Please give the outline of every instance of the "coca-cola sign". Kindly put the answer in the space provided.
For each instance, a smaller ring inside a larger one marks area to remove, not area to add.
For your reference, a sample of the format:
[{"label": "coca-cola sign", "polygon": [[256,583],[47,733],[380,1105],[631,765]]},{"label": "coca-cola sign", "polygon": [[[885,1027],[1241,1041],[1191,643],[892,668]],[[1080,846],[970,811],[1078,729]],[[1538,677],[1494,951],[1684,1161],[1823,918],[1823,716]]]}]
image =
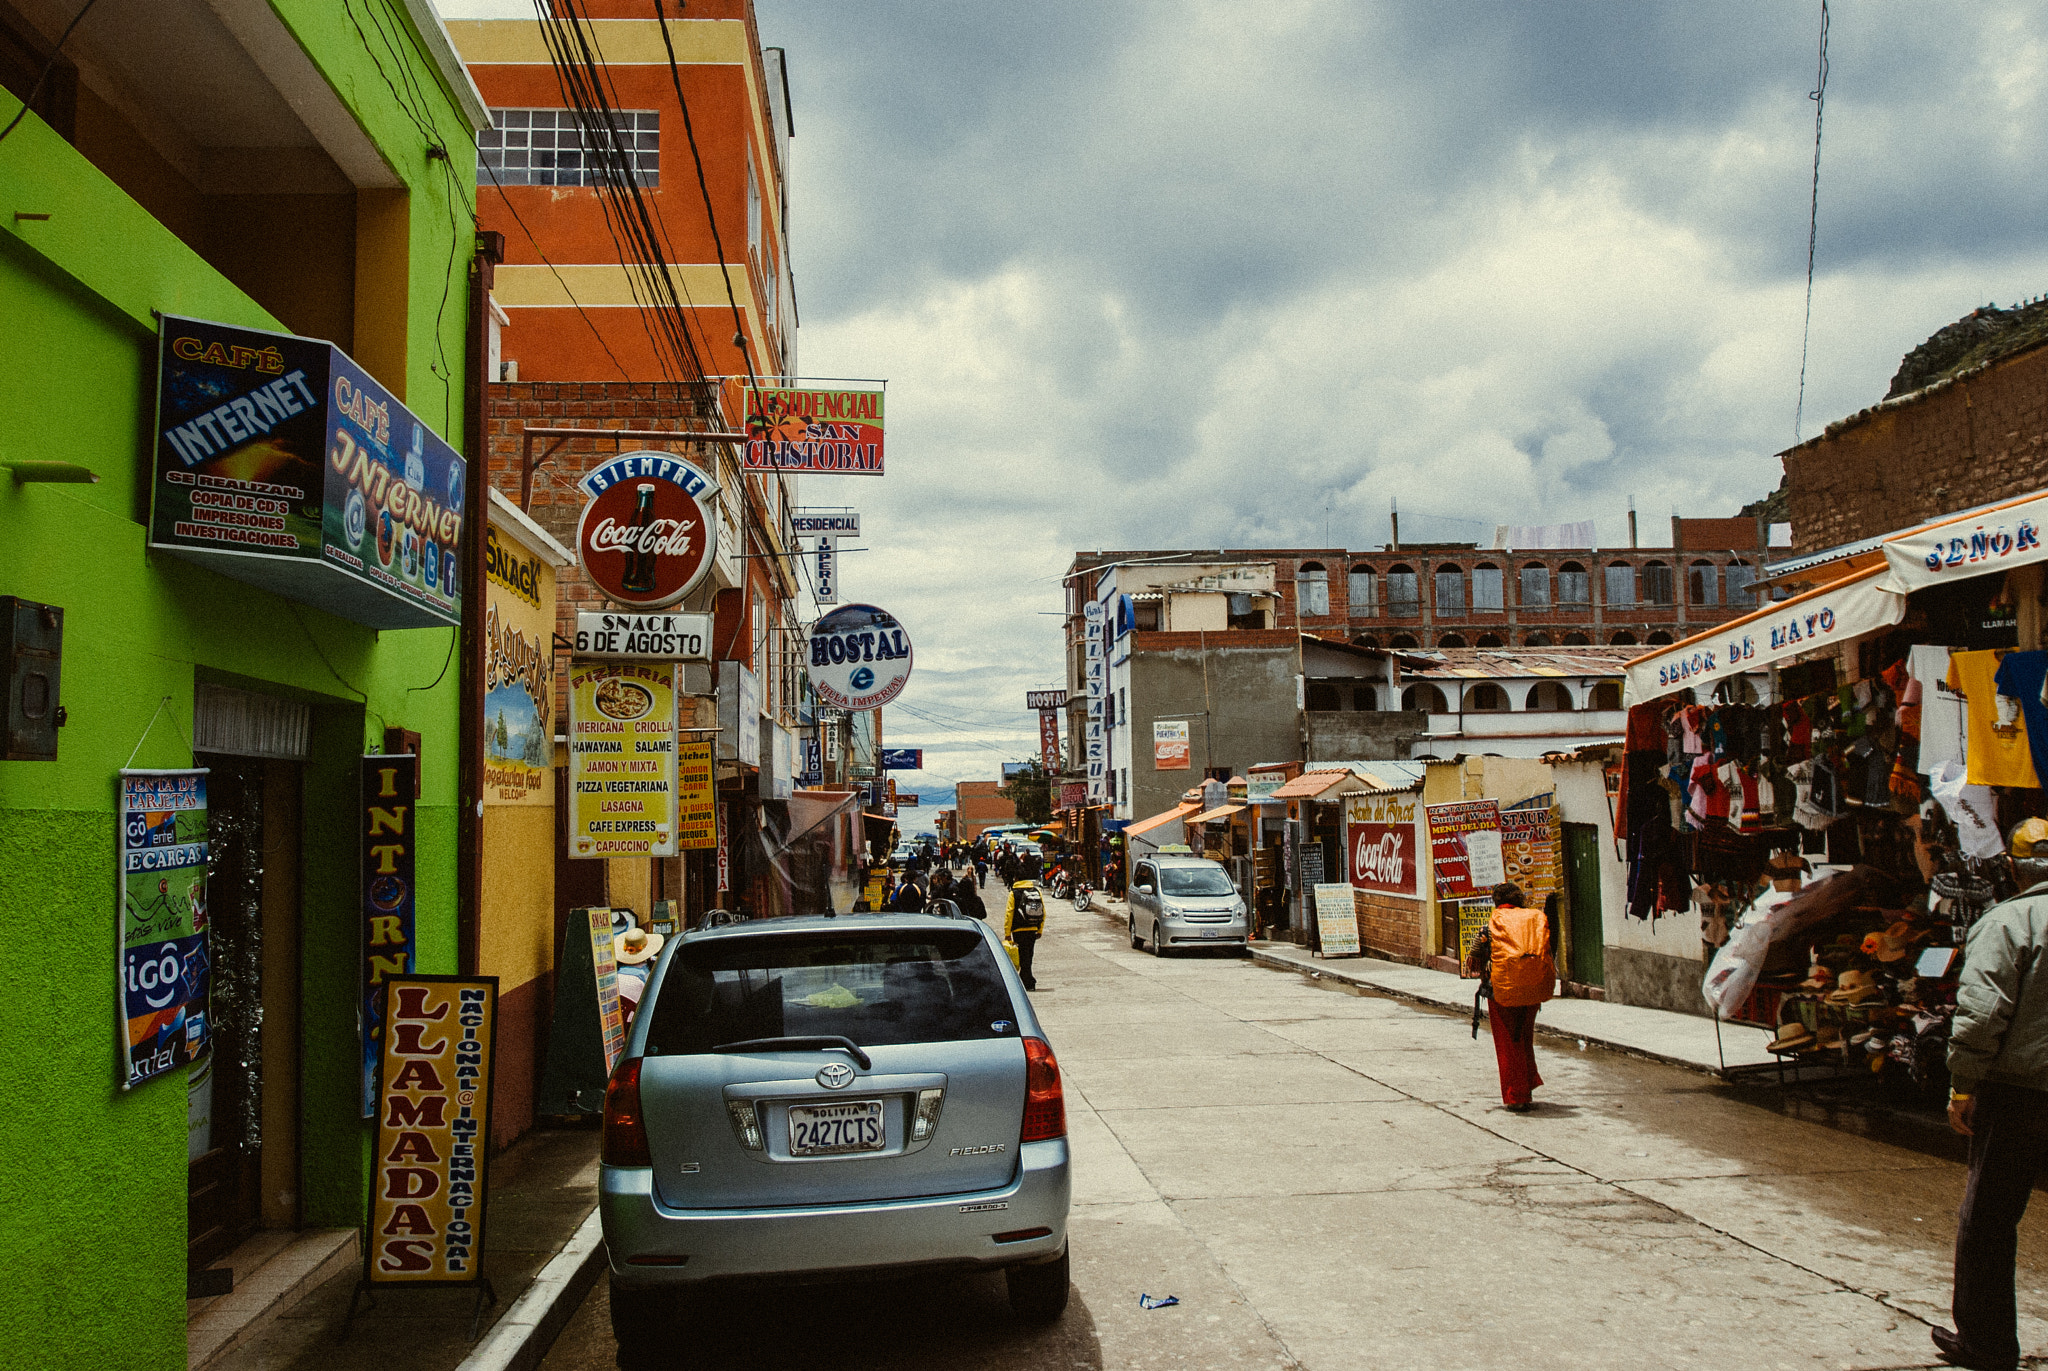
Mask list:
[{"label": "coca-cola sign", "polygon": [[589,498],[578,526],[578,549],[582,566],[592,582],[614,602],[636,608],[657,609],[680,601],[708,573],[715,549],[716,525],[712,502],[718,487],[702,470],[674,454],[655,451],[624,452],[585,474],[577,483]]},{"label": "coca-cola sign", "polygon": [[1415,830],[1412,824],[1353,823],[1348,826],[1350,857],[1349,883],[1357,888],[1412,896],[1416,890],[1414,838]]}]

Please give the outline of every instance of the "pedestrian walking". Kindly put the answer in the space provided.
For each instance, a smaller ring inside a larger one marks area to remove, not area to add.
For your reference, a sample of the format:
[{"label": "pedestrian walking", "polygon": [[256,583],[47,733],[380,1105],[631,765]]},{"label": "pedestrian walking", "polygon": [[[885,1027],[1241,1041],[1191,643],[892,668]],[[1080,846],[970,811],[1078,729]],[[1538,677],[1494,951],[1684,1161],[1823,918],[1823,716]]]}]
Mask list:
[{"label": "pedestrian walking", "polygon": [[1934,1328],[1931,1334],[1943,1362],[1984,1371],[2010,1371],[2019,1360],[2015,1283],[2018,1228],[2036,1180],[2048,1166],[2048,979],[2035,970],[2048,945],[2048,862],[2034,855],[2033,833],[2015,830],[2009,858],[2024,893],[1989,910],[1969,931],[1947,1055],[1952,1085],[1947,1115],[1953,1130],[1969,1137],[1969,1167],[1956,1237],[1952,1312],[1955,1329]]},{"label": "pedestrian walking", "polygon": [[1532,1107],[1532,1091],[1543,1084],[1535,1061],[1533,1033],[1540,1005],[1555,994],[1556,973],[1552,950],[1556,945],[1556,902],[1553,897],[1543,913],[1524,907],[1525,893],[1514,883],[1503,883],[1493,888],[1494,911],[1485,933],[1475,943],[1468,966],[1488,979],[1483,991],[1490,999],[1487,1015],[1495,1048],[1503,1102],[1510,1111],[1525,1112]]},{"label": "pedestrian walking", "polygon": [[963,877],[953,888],[952,898],[963,913],[979,920],[987,921],[988,912],[976,884]]},{"label": "pedestrian walking", "polygon": [[1042,894],[1034,881],[1019,880],[1010,887],[1006,915],[1004,935],[1006,942],[1014,949],[1013,957],[1027,991],[1035,991],[1037,987],[1033,970],[1035,949],[1044,928],[1045,916]]},{"label": "pedestrian walking", "polygon": [[889,911],[918,913],[923,912],[926,902],[924,894],[914,877],[906,876],[897,887],[887,906]]},{"label": "pedestrian walking", "polygon": [[953,894],[953,878],[949,870],[942,865],[932,876],[929,883],[928,900],[934,902],[955,898]]}]

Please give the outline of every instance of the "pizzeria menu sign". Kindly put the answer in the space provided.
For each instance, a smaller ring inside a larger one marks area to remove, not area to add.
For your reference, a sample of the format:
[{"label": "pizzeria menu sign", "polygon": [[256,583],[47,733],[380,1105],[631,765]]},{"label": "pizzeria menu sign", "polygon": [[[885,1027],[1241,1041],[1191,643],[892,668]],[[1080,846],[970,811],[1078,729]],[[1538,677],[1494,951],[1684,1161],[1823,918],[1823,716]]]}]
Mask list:
[{"label": "pizzeria menu sign", "polygon": [[674,663],[575,660],[570,670],[569,719],[570,856],[577,858],[677,855],[677,718]]},{"label": "pizzeria menu sign", "polygon": [[379,630],[459,623],[466,461],[342,350],[324,341],[167,315],[162,317],[149,545],[294,600]]}]

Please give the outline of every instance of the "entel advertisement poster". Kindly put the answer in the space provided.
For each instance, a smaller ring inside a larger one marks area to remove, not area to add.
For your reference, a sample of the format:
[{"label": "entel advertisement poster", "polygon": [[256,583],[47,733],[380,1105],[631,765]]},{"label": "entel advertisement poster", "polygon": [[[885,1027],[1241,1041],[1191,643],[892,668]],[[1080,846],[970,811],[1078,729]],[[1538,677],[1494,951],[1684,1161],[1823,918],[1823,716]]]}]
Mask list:
[{"label": "entel advertisement poster", "polygon": [[673,663],[578,660],[570,668],[570,856],[584,859],[623,856],[672,856],[676,854],[677,712]]},{"label": "entel advertisement poster", "polygon": [[150,544],[228,575],[376,629],[446,625],[460,622],[459,583],[466,466],[464,459],[341,350],[323,341],[165,315],[162,320]]},{"label": "entel advertisement poster", "polygon": [[1416,820],[1417,800],[1411,795],[1355,795],[1345,799],[1350,884],[1358,889],[1415,898],[1419,889],[1419,858]]},{"label": "entel advertisement poster", "polygon": [[415,970],[415,914],[417,757],[409,754],[367,755],[362,760],[361,881],[363,966],[361,991],[362,1117],[372,1118],[376,1111],[383,1028],[384,987],[389,978],[408,975]]},{"label": "entel advertisement poster", "polygon": [[123,1090],[201,1058],[210,1042],[209,1006],[210,964],[207,924],[208,837],[207,773],[205,769],[121,772],[120,777],[119,879],[121,900],[121,999],[125,1024],[119,1078]]},{"label": "entel advertisement poster", "polygon": [[371,1284],[443,1285],[471,1283],[481,1279],[487,1193],[486,1184],[498,983],[495,977],[406,976],[387,979],[381,1012],[389,1028],[381,1058],[383,1085],[379,1098],[364,1279]]},{"label": "entel advertisement poster", "polygon": [[554,636],[555,571],[549,563],[494,525],[487,529],[485,648],[485,789],[490,803],[553,806],[553,778]]}]

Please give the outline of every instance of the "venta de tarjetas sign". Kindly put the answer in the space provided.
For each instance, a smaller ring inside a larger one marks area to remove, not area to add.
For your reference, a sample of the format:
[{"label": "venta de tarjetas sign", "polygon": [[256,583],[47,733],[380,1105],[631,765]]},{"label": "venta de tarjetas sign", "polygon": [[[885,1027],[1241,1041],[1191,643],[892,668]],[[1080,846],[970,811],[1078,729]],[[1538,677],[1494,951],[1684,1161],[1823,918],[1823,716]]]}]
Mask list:
[{"label": "venta de tarjetas sign", "polygon": [[715,550],[716,528],[712,502],[718,488],[708,475],[686,460],[664,451],[635,451],[621,454],[586,473],[577,483],[588,499],[579,521],[577,540],[579,559],[590,580],[612,601],[637,609],[656,609],[679,602],[708,573]]},{"label": "venta de tarjetas sign", "polygon": [[844,605],[816,621],[810,636],[809,674],[820,701],[828,706],[848,710],[865,710],[880,707],[898,698],[912,671],[912,647],[903,628],[889,613],[869,604]]}]

